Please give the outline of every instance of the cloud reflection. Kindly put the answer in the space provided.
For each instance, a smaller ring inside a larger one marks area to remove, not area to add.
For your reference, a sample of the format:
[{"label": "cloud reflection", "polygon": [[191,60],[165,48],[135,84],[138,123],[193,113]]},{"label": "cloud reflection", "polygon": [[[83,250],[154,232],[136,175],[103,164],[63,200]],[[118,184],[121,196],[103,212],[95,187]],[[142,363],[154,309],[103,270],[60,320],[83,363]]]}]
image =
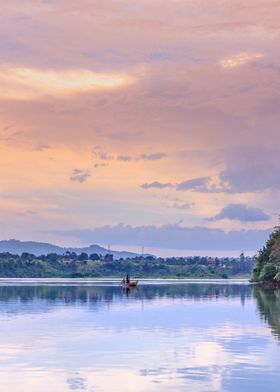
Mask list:
[{"label": "cloud reflection", "polygon": [[195,392],[223,391],[231,388],[237,378],[249,383],[261,373],[263,378],[259,385],[271,382],[277,384],[279,371],[269,372],[272,367],[279,370],[280,350],[271,338],[269,331],[259,318],[249,285],[188,284],[170,285],[144,285],[127,297],[119,287],[102,286],[98,287],[86,286],[2,286],[0,290],[0,370],[1,385],[5,391],[13,391],[21,384],[21,392],[47,391],[51,389],[61,391],[78,390],[107,392],[115,390],[116,385],[126,392],[133,390],[137,392],[191,390]]}]

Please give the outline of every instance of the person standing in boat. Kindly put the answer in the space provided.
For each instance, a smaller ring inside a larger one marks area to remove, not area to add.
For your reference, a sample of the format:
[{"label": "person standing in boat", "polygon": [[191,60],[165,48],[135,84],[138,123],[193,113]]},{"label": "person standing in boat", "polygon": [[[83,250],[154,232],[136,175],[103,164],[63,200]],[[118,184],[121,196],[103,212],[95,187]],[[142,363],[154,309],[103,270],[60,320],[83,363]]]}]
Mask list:
[{"label": "person standing in boat", "polygon": [[126,276],[126,283],[129,284],[130,282],[130,277],[128,273]]}]

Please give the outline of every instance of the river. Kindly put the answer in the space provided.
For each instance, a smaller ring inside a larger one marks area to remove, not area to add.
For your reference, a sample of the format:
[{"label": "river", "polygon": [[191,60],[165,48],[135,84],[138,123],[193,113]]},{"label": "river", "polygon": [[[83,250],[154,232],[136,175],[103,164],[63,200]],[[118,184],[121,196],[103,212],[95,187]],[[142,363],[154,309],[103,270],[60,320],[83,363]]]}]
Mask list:
[{"label": "river", "polygon": [[192,281],[141,281],[138,289],[123,291],[118,282],[111,280],[38,280],[0,279],[0,373],[1,389],[6,392],[45,392],[86,391],[95,392],[120,391],[124,392],[183,391],[201,392],[280,391],[280,292],[256,288],[243,281]]}]

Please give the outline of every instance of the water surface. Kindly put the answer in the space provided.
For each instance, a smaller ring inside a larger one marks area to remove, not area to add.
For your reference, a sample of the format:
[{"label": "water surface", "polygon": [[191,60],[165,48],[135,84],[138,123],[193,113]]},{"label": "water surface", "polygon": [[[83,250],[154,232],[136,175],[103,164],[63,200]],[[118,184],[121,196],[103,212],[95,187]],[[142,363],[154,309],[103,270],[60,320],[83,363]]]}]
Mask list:
[{"label": "water surface", "polygon": [[280,377],[280,292],[257,289],[243,282],[179,282],[142,282],[138,290],[124,291],[113,281],[68,281],[0,280],[0,378],[2,390],[6,392],[85,391],[97,392],[110,391],[190,391],[194,392],[227,391],[279,391]]}]

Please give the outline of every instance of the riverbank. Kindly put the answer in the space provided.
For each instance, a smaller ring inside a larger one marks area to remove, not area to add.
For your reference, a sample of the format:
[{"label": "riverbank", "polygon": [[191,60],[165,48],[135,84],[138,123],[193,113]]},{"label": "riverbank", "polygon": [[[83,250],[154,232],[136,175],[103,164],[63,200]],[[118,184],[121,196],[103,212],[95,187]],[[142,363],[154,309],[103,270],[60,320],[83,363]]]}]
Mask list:
[{"label": "riverbank", "polygon": [[250,284],[251,283],[258,287],[266,289],[280,289],[280,282],[278,281],[268,280],[270,281],[262,281],[250,280]]},{"label": "riverbank", "polygon": [[236,259],[224,259],[200,257],[178,258],[169,258],[165,259],[150,257],[143,257],[128,259],[113,260],[110,258],[101,259],[96,260],[96,255],[82,255],[78,256],[73,254],[61,255],[54,254],[44,255],[37,257],[31,254],[13,255],[3,252],[0,256],[0,277],[5,278],[105,278],[114,277],[123,278],[127,273],[136,279],[147,278],[179,278],[184,279],[188,278],[205,279],[225,279],[232,278],[249,277],[254,264],[254,260]]}]

